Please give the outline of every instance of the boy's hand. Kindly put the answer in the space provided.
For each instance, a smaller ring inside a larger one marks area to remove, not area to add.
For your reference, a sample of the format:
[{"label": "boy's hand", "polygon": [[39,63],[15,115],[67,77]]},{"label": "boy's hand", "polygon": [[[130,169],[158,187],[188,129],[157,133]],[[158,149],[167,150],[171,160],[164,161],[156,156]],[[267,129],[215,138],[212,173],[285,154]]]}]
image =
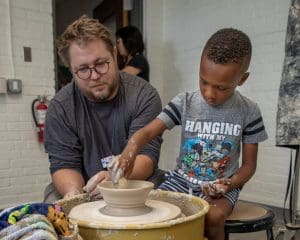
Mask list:
[{"label": "boy's hand", "polygon": [[119,158],[119,163],[121,170],[122,168],[124,172],[124,176],[127,178],[129,177],[133,170],[135,159],[133,159],[133,160],[129,158],[123,157],[124,153],[123,155],[123,152]]},{"label": "boy's hand", "polygon": [[138,153],[138,149],[137,145],[135,141],[132,136],[129,141],[127,145],[119,157],[119,168],[123,169],[124,173],[124,175],[127,179],[129,177],[133,170],[134,165],[136,157]]},{"label": "boy's hand", "polygon": [[123,178],[124,173],[123,168],[121,166],[121,162],[119,158],[120,155],[116,156],[113,156],[112,160],[109,164],[108,167],[108,171],[112,181],[114,184],[118,184],[119,181],[122,176]]},{"label": "boy's hand", "polygon": [[204,183],[201,185],[201,189],[204,194],[212,198],[218,198],[222,197],[225,193],[229,191],[231,183],[231,180],[229,179],[217,179],[216,181],[212,183],[213,182]]},{"label": "boy's hand", "polygon": [[127,177],[132,173],[134,164],[134,161],[130,160],[132,161],[128,160],[130,159],[129,155],[128,158],[125,150],[121,155],[115,156],[109,164],[108,167],[108,171],[112,181],[115,184],[117,184],[122,177]]}]

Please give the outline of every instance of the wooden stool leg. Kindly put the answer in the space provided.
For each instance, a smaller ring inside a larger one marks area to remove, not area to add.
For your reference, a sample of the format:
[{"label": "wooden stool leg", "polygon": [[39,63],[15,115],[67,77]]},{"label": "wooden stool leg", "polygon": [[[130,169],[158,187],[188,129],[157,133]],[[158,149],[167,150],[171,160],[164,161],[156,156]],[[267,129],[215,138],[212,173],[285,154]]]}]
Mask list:
[{"label": "wooden stool leg", "polygon": [[267,240],[274,240],[273,230],[274,229],[270,228],[266,230],[267,234]]}]

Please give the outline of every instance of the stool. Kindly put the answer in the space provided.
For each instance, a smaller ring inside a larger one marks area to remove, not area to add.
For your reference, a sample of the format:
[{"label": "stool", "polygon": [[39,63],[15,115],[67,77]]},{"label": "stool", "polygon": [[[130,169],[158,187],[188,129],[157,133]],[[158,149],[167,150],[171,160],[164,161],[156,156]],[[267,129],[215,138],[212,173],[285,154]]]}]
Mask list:
[{"label": "stool", "polygon": [[273,231],[272,227],[274,226],[275,222],[275,216],[274,212],[270,209],[264,206],[257,204],[238,201],[237,205],[234,209],[232,213],[226,221],[225,224],[225,240],[229,240],[229,233],[244,233],[261,231],[266,230],[267,240],[274,240]]}]

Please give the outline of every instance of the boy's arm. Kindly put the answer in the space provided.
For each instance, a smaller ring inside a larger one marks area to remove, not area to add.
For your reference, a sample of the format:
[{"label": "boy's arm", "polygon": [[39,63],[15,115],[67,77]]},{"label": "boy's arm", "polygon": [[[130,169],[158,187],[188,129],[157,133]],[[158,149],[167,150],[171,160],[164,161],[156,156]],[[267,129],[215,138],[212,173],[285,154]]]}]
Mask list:
[{"label": "boy's arm", "polygon": [[150,141],[154,138],[162,134],[167,128],[167,127],[163,121],[157,118],[156,118],[144,127],[139,130],[132,135],[122,153],[121,154],[119,158],[119,167],[125,170],[124,176],[128,177],[130,175],[133,169],[134,163],[137,155],[144,146]]},{"label": "boy's arm", "polygon": [[244,142],[242,149],[242,162],[241,166],[236,173],[232,176],[230,180],[231,180],[230,189],[228,190],[231,190],[238,187],[242,187],[254,174],[256,170],[257,161],[258,143],[250,144],[245,144]]}]

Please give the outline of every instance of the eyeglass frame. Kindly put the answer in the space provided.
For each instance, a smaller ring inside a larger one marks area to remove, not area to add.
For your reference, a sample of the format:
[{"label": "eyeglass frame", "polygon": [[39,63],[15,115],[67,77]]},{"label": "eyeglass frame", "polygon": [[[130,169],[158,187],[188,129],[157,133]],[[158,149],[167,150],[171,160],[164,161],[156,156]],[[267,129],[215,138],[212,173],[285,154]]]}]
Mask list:
[{"label": "eyeglass frame", "polygon": [[[79,79],[84,80],[88,80],[92,75],[92,70],[94,70],[98,75],[102,75],[106,74],[109,70],[110,64],[109,66],[110,62],[111,61],[107,61],[103,62],[94,64],[94,66],[92,67],[86,67],[79,69],[75,71],[74,72]],[[104,65],[102,64],[107,64],[107,68],[106,72],[104,72],[102,73],[97,71],[96,66],[99,65]],[[85,70],[89,70],[89,74],[87,78],[81,78],[78,73],[80,71],[84,69]]]}]

